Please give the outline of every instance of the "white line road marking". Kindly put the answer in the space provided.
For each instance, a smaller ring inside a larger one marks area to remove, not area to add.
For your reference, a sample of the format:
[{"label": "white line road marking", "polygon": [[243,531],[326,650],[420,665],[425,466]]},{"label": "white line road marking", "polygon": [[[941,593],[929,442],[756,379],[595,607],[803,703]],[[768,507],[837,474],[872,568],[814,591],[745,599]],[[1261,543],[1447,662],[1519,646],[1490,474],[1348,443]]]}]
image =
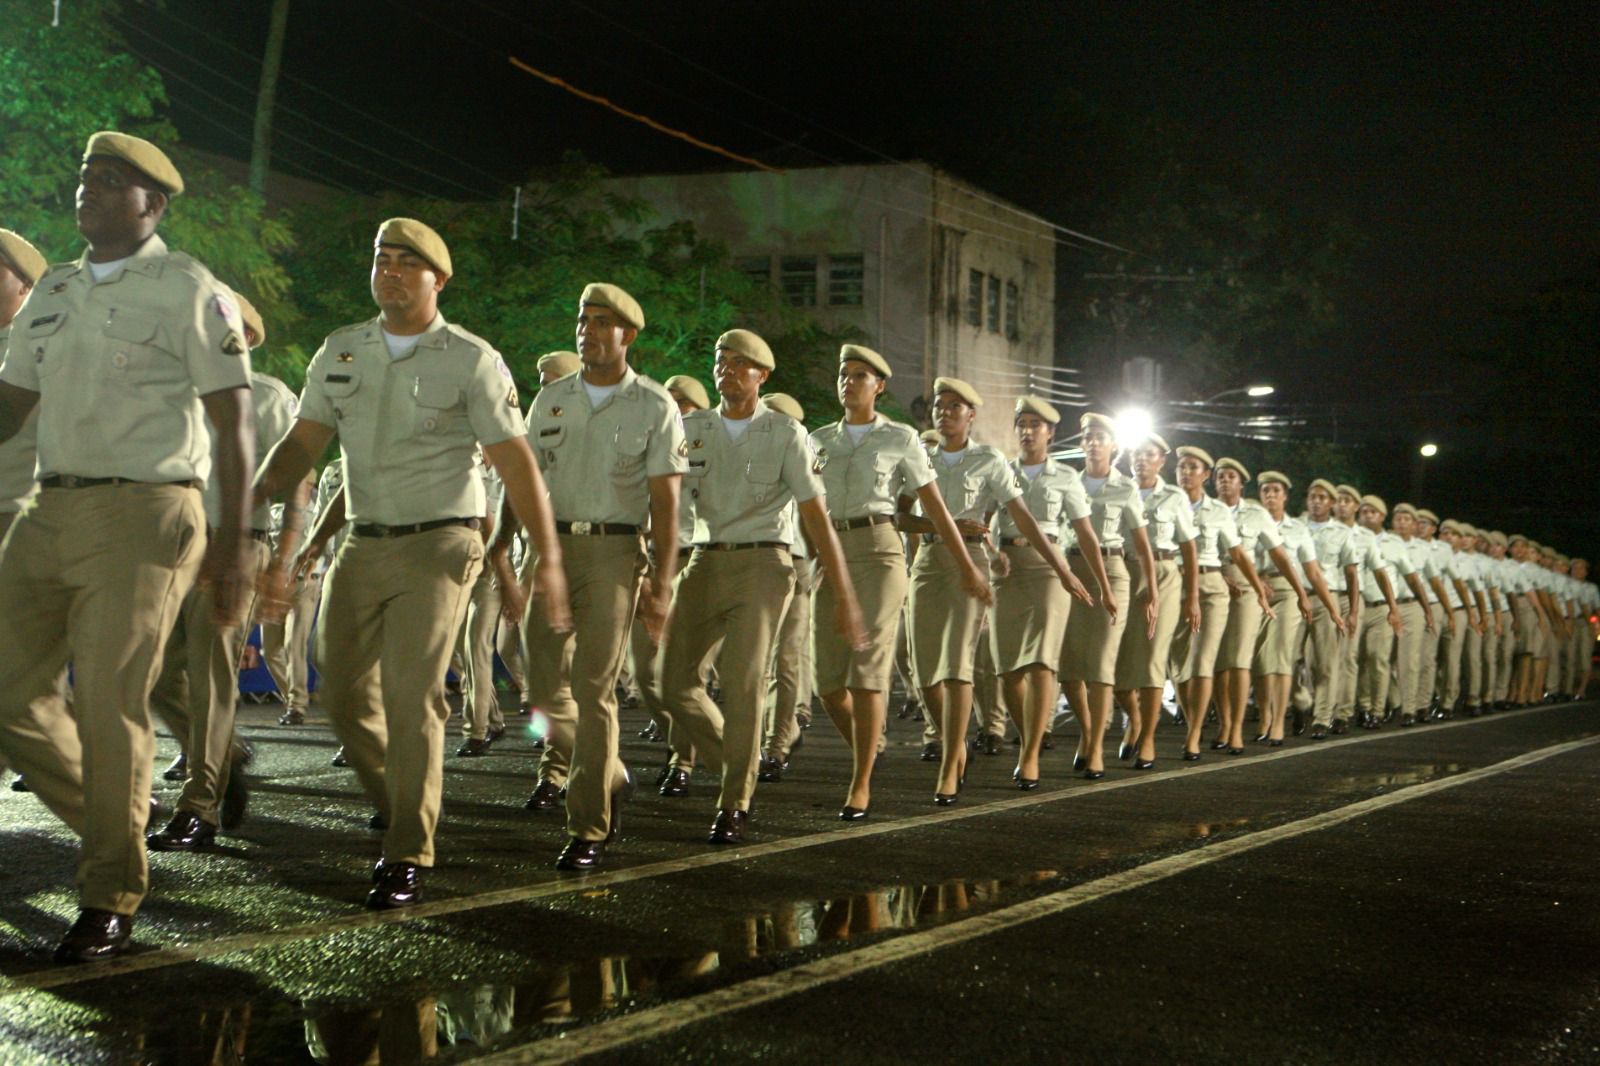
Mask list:
[{"label": "white line road marking", "polygon": [[[534,901],[874,836],[937,826],[946,822],[991,816],[1038,805],[1094,798],[1120,789],[1191,780],[1205,774],[1271,764],[1282,759],[1343,750],[1353,745],[1419,734],[1391,729],[1317,745],[1279,749],[1247,759],[1228,758],[1202,764],[1178,764],[1174,771],[1132,777],[1064,790],[1030,793],[1007,799],[852,827],[844,827],[732,849],[711,850],[687,857],[578,877],[555,879],[518,887],[438,900],[399,910],[361,911],[319,922],[279,930],[243,933],[191,944],[180,943],[152,951],[101,962],[37,971],[0,979],[0,1000],[25,991],[65,987],[100,979],[123,976],[384,925],[464,913],[480,909]],[[1559,705],[1429,725],[1425,734],[1557,709]]]},{"label": "white line road marking", "polygon": [[475,1060],[493,1066],[523,1066],[569,1062],[651,1039],[709,1019],[815,989],[879,967],[1000,932],[1277,843],[1332,827],[1389,807],[1500,775],[1600,742],[1600,737],[1591,737],[1530,752],[1490,766],[1413,786],[1269,829],[1207,845],[1001,909],[724,987],[698,996],[676,1000]]}]

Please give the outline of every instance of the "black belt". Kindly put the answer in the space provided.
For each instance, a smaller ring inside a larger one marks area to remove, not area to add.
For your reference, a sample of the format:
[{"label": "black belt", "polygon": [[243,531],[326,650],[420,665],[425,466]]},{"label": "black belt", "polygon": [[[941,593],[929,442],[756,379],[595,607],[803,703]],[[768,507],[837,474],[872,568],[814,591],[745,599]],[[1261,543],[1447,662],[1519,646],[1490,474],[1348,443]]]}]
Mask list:
[{"label": "black belt", "polygon": [[732,551],[768,548],[789,550],[791,546],[787,542],[769,541],[756,541],[754,542],[726,543],[711,543],[694,545],[696,549],[702,549],[710,551]]},{"label": "black belt", "polygon": [[[1001,542],[1003,547],[1012,547],[1031,546],[1032,542],[1024,537],[1016,537],[1012,538],[1004,538]],[[1054,544],[1060,543],[1055,535],[1045,534],[1045,539]]]},{"label": "black belt", "polygon": [[481,519],[475,518],[449,518],[407,525],[385,525],[370,523],[358,523],[354,525],[355,535],[363,537],[390,538],[405,536],[453,526],[460,526],[474,530],[481,529]]},{"label": "black belt", "polygon": [[200,488],[200,482],[195,479],[188,479],[160,482],[151,482],[120,477],[92,478],[69,475],[53,475],[40,480],[40,488],[53,489],[59,488],[72,489],[111,485],[172,485],[191,488]]},{"label": "black belt", "polygon": [[883,524],[892,524],[894,520],[893,515],[875,514],[852,519],[834,519],[831,523],[835,531],[841,532]]},{"label": "black belt", "polygon": [[1175,559],[1179,553],[1175,551],[1158,550],[1153,552],[1154,558],[1159,561],[1169,561]]},{"label": "black belt", "polygon": [[[1122,547],[1109,548],[1101,547],[1098,552],[1103,556],[1108,557],[1121,557],[1125,554]],[[1085,554],[1079,546],[1075,546],[1070,549],[1069,554],[1081,556]]]},{"label": "black belt", "polygon": [[1371,599],[1364,599],[1365,606],[1374,607],[1385,605],[1387,604],[1387,600],[1383,599],[1369,600]]},{"label": "black belt", "polygon": [[597,536],[614,536],[618,535],[637,536],[642,533],[642,526],[614,523],[568,522],[559,520],[554,523],[558,534]]},{"label": "black belt", "polygon": [[[250,529],[248,532],[252,540],[265,543],[270,541],[270,533],[265,530]],[[220,531],[214,527],[209,527],[209,535],[212,540],[219,536]]]},{"label": "black belt", "polygon": [[[963,535],[962,540],[970,544],[981,544],[986,542],[987,538],[981,535],[973,536],[967,535]],[[932,544],[941,540],[940,534],[935,533],[922,534],[922,543],[927,544]]]},{"label": "black belt", "polygon": [[1414,603],[1418,602],[1417,597],[1395,597],[1398,604]]},{"label": "black belt", "polygon": [[1224,567],[1220,566],[1202,566],[1198,567],[1198,572],[1202,574],[1215,573],[1220,573]]}]

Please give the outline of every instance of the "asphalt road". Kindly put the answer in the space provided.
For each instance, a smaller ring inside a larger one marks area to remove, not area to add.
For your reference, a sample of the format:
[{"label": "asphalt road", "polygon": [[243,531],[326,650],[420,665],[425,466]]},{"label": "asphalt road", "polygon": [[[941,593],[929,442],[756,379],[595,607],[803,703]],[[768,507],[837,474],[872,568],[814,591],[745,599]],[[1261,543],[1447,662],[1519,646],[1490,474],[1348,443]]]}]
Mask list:
[{"label": "asphalt road", "polygon": [[[1044,788],[1024,795],[1010,786],[1011,753],[974,757],[959,806],[931,806],[935,766],[918,762],[919,731],[895,721],[868,823],[851,827],[834,820],[847,778],[845,746],[820,719],[782,783],[760,786],[747,845],[730,851],[705,844],[716,788],[699,777],[689,798],[668,801],[641,789],[604,871],[579,878],[549,868],[563,839],[561,817],[522,811],[536,760],[524,735],[507,737],[484,759],[447,758],[446,805],[426,904],[407,914],[373,915],[360,907],[379,842],[352,774],[327,765],[335,745],[326,726],[276,727],[276,707],[245,707],[242,728],[258,749],[251,818],[211,854],[152,856],[153,890],[135,926],[140,954],[112,963],[58,970],[48,952],[76,911],[70,884],[77,843],[30,796],[0,790],[0,1063],[447,1062],[943,1062],[1600,1062],[1600,704],[1581,703],[1271,749],[1179,763],[1180,731],[1164,725],[1157,771],[1136,773],[1110,756],[1107,779],[1092,784],[1070,774],[1071,734],[1047,755]],[[642,712],[625,712],[625,758],[641,777],[652,780],[664,749],[636,738]]]}]

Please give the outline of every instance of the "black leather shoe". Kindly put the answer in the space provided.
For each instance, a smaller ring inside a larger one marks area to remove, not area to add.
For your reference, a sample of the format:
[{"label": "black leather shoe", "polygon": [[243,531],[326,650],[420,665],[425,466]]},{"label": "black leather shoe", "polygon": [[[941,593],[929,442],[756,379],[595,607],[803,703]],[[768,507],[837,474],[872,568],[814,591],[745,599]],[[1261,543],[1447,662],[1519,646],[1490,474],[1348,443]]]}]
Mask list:
[{"label": "black leather shoe", "polygon": [[615,840],[621,832],[621,814],[623,807],[634,797],[636,790],[636,783],[631,773],[625,767],[623,783],[612,791],[610,797],[610,822],[606,843]]},{"label": "black leather shoe", "polygon": [[213,846],[215,842],[216,828],[203,820],[195,813],[180,809],[173,816],[165,828],[159,831],[147,834],[146,843],[150,849],[160,851],[179,851],[184,852],[202,850]]},{"label": "black leather shoe", "polygon": [[181,752],[162,773],[162,779],[171,782],[183,782],[186,777],[187,762],[185,753]]},{"label": "black leather shoe", "polygon": [[669,798],[681,798],[689,794],[690,772],[681,768],[676,768],[670,770],[658,789],[658,795]]},{"label": "black leather shoe", "polygon": [[408,862],[384,862],[380,867],[376,883],[367,896],[366,905],[368,909],[378,910],[404,908],[421,902],[423,893],[420,882],[420,871],[416,864]]},{"label": "black leather shoe", "polygon": [[1054,746],[1052,734],[1047,730],[1042,737],[1041,750],[1052,750]]},{"label": "black leather shoe", "polygon": [[1192,751],[1184,750],[1182,754],[1183,761],[1190,762],[1196,762],[1201,760],[1201,753],[1197,751]]},{"label": "black leather shoe", "polygon": [[348,767],[349,763],[345,753],[345,749],[341,746],[331,760],[331,765],[338,767]]},{"label": "black leather shoe", "polygon": [[1155,760],[1136,759],[1133,764],[1134,770],[1146,770],[1154,768],[1155,764]]},{"label": "black leather shoe", "polygon": [[487,753],[491,743],[486,739],[468,738],[458,750],[456,754],[461,757],[481,757]]},{"label": "black leather shoe", "polygon": [[958,794],[947,794],[936,792],[933,798],[934,805],[943,807],[952,806],[957,803],[959,798]]},{"label": "black leather shoe", "polygon": [[537,752],[541,752],[545,750],[546,746],[546,739],[542,736],[535,735],[530,744],[530,750]]},{"label": "black leather shoe", "polygon": [[745,825],[748,819],[748,812],[730,809],[720,809],[708,836],[708,842],[712,844],[725,845],[742,843]]},{"label": "black leather shoe", "polygon": [[663,741],[665,738],[656,722],[653,720],[648,721],[644,728],[639,731],[638,735],[640,738],[652,743]]},{"label": "black leather shoe", "polygon": [[1326,739],[1329,735],[1329,731],[1327,727],[1317,723],[1312,729],[1310,735],[1310,740],[1321,740]]},{"label": "black leather shoe", "polygon": [[1230,746],[1224,741],[1219,740],[1211,743],[1210,748],[1212,750],[1219,751],[1227,749]]},{"label": "black leather shoe", "polygon": [[1269,739],[1267,743],[1271,747],[1275,748],[1284,746],[1284,739]]},{"label": "black leather shoe", "polygon": [[1292,731],[1293,735],[1298,736],[1303,735],[1305,730],[1304,716],[1303,711],[1298,708],[1293,708],[1291,711]]},{"label": "black leather shoe", "polygon": [[386,831],[389,827],[389,819],[380,811],[373,814],[369,820],[368,829],[376,831]]},{"label": "black leather shoe", "polygon": [[507,731],[503,725],[499,727],[490,727],[486,732],[485,740],[488,745],[492,745],[497,742],[505,736]]},{"label": "black leather shoe", "polygon": [[121,955],[129,949],[134,917],[130,915],[122,915],[98,909],[84,908],[54,952],[54,961],[63,964],[89,962]]},{"label": "black leather shoe", "polygon": [[542,812],[554,810],[561,806],[561,789],[547,778],[542,778],[524,805],[525,810]]},{"label": "black leather shoe", "polygon": [[1407,713],[1400,716],[1399,722],[1400,728],[1408,728],[1417,723],[1414,714]]},{"label": "black leather shoe", "polygon": [[1119,745],[1118,759],[1124,761],[1128,760],[1134,753],[1134,748],[1129,744],[1125,742]]},{"label": "black leather shoe", "polygon": [[1083,775],[1084,779],[1093,781],[1103,779],[1105,774],[1103,770],[1084,770]]},{"label": "black leather shoe", "polygon": [[241,759],[235,761],[231,767],[219,811],[220,827],[230,830],[236,829],[243,821],[247,812],[250,795],[249,779],[245,771],[246,763]]},{"label": "black leather shoe", "polygon": [[985,734],[978,740],[977,748],[982,754],[992,756],[1000,754],[1002,747],[1002,737],[992,734]]},{"label": "black leather shoe", "polygon": [[1339,719],[1333,723],[1329,734],[1335,736],[1345,735],[1348,731],[1348,723],[1343,719]]},{"label": "black leather shoe", "polygon": [[282,715],[278,718],[278,724],[285,726],[297,726],[305,724],[305,717],[303,711],[291,708],[284,711]]},{"label": "black leather shoe", "polygon": [[1086,757],[1080,755],[1075,757],[1073,761],[1073,771],[1081,771],[1087,766]]},{"label": "black leather shoe", "polygon": [[842,807],[838,815],[839,820],[849,822],[860,821],[866,819],[868,815],[867,809],[847,805]]},{"label": "black leather shoe", "polygon": [[555,869],[567,871],[584,871],[594,869],[602,865],[605,843],[601,841],[586,841],[573,838],[568,841],[555,862]]},{"label": "black leather shoe", "polygon": [[760,758],[757,781],[774,783],[782,781],[783,763],[775,757],[766,756]]},{"label": "black leather shoe", "polygon": [[30,786],[26,782],[23,775],[18,774],[11,783],[10,788],[13,792],[24,793],[29,793],[32,791]]},{"label": "black leather shoe", "polygon": [[1039,778],[1026,778],[1019,775],[1015,779],[1017,787],[1020,791],[1032,791],[1038,788],[1040,783]]},{"label": "black leather shoe", "polygon": [[1254,736],[1254,743],[1264,743],[1270,740],[1270,735],[1265,733]]},{"label": "black leather shoe", "polygon": [[938,741],[930,741],[925,743],[920,756],[920,760],[926,762],[933,762],[940,761],[942,757],[942,744]]},{"label": "black leather shoe", "polygon": [[1242,747],[1225,747],[1227,754],[1235,756],[1244,754],[1246,749]]}]

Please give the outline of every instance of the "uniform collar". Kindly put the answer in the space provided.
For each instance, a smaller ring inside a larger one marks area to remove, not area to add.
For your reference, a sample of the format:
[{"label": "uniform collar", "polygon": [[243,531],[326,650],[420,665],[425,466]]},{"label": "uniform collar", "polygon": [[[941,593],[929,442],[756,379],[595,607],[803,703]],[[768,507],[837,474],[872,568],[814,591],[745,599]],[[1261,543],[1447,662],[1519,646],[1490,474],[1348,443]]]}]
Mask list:
[{"label": "uniform collar", "polygon": [[[151,277],[159,277],[164,267],[166,258],[170,253],[167,245],[158,233],[153,233],[139,248],[124,260],[122,268],[97,284],[111,284],[130,272],[136,272]],[[93,280],[93,275],[89,268],[88,251],[87,246],[74,267],[74,274]]]},{"label": "uniform collar", "polygon": [[448,346],[449,338],[446,319],[441,312],[436,315],[423,332],[417,336],[417,342],[408,351],[397,357],[390,357],[383,337],[382,320],[381,315],[373,318],[363,340],[384,347],[385,358],[397,364],[410,359],[420,350],[425,349],[443,350]]}]

